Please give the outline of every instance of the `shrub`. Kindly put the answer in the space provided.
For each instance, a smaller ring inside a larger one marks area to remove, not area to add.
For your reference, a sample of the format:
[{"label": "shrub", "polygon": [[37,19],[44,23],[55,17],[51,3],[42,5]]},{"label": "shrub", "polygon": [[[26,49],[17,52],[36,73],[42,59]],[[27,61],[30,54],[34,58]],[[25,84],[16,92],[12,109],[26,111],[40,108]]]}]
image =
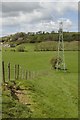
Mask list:
[{"label": "shrub", "polygon": [[62,61],[62,59],[60,58],[52,58],[50,62],[52,66],[52,69],[56,69],[57,67],[57,63],[60,65]]},{"label": "shrub", "polygon": [[52,69],[56,69],[55,68],[57,62],[57,58],[52,58],[50,61],[52,68]]},{"label": "shrub", "polygon": [[49,41],[45,42],[43,42],[36,44],[35,49],[35,51],[53,51],[57,50],[57,42]]},{"label": "shrub", "polygon": [[21,45],[17,47],[17,51],[20,52],[24,52],[25,51],[25,47]]}]

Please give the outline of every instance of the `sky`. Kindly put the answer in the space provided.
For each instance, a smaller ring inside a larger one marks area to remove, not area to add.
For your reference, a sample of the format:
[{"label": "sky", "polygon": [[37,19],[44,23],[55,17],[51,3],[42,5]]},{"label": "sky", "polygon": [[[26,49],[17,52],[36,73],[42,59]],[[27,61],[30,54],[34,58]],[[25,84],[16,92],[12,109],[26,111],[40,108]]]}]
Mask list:
[{"label": "sky", "polygon": [[31,32],[44,31],[49,32],[54,31],[58,31],[59,27],[60,20],[61,21],[63,21],[63,30],[66,31],[78,31],[78,0],[60,0],[54,1],[56,0],[32,0],[34,1],[28,0],[17,0],[17,3],[16,0],[2,0],[0,3],[0,36],[3,36],[13,34],[17,32],[26,32],[24,33]]}]

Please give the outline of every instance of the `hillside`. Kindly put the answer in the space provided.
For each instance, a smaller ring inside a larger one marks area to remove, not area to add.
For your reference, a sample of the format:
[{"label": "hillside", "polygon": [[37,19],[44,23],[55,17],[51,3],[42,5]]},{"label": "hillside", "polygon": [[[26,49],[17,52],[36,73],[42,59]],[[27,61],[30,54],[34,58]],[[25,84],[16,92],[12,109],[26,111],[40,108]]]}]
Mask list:
[{"label": "hillside", "polygon": [[[59,37],[58,33],[52,32],[50,33],[46,32],[48,33],[42,32],[38,31],[40,32],[34,33],[32,33],[28,32],[27,34],[23,32],[18,33],[6,36],[5,36],[1,38],[0,37],[0,41],[2,41],[4,43],[8,43],[13,46],[13,44],[18,45],[24,43],[38,43],[48,41],[58,41],[58,37]],[[63,33],[64,37],[64,41],[70,42],[71,41],[79,41],[80,37],[80,33],[74,32],[65,32]]]}]

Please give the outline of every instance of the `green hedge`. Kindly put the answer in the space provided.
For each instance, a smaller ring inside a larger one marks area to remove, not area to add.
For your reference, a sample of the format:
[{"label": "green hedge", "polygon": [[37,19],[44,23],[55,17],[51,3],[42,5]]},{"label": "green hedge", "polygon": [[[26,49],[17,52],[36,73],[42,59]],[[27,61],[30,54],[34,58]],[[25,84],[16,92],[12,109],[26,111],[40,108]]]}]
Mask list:
[{"label": "green hedge", "polygon": [[[58,48],[58,42],[54,41],[49,41],[45,42],[42,42],[35,45],[35,51],[56,51]],[[64,50],[72,50],[77,51],[78,49],[78,41],[74,41],[72,42],[64,42]]]}]

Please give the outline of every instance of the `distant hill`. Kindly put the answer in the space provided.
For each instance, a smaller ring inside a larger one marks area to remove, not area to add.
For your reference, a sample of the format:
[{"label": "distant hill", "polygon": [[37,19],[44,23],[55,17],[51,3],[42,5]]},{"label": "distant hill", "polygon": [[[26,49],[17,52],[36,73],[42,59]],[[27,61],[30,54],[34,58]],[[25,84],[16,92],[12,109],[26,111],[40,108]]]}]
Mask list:
[{"label": "distant hill", "polygon": [[[47,33],[39,31],[40,32],[35,33],[29,32],[27,34],[23,32],[18,33],[9,35],[7,36],[3,36],[5,37],[0,38],[0,41],[4,42],[2,43],[7,43],[11,45],[15,44],[18,45],[24,43],[38,43],[48,41],[58,41],[59,37],[59,34],[54,32],[48,33],[47,31]],[[63,33],[64,37],[64,41],[70,42],[71,41],[79,41],[80,39],[80,33],[76,32],[65,32]]]}]

